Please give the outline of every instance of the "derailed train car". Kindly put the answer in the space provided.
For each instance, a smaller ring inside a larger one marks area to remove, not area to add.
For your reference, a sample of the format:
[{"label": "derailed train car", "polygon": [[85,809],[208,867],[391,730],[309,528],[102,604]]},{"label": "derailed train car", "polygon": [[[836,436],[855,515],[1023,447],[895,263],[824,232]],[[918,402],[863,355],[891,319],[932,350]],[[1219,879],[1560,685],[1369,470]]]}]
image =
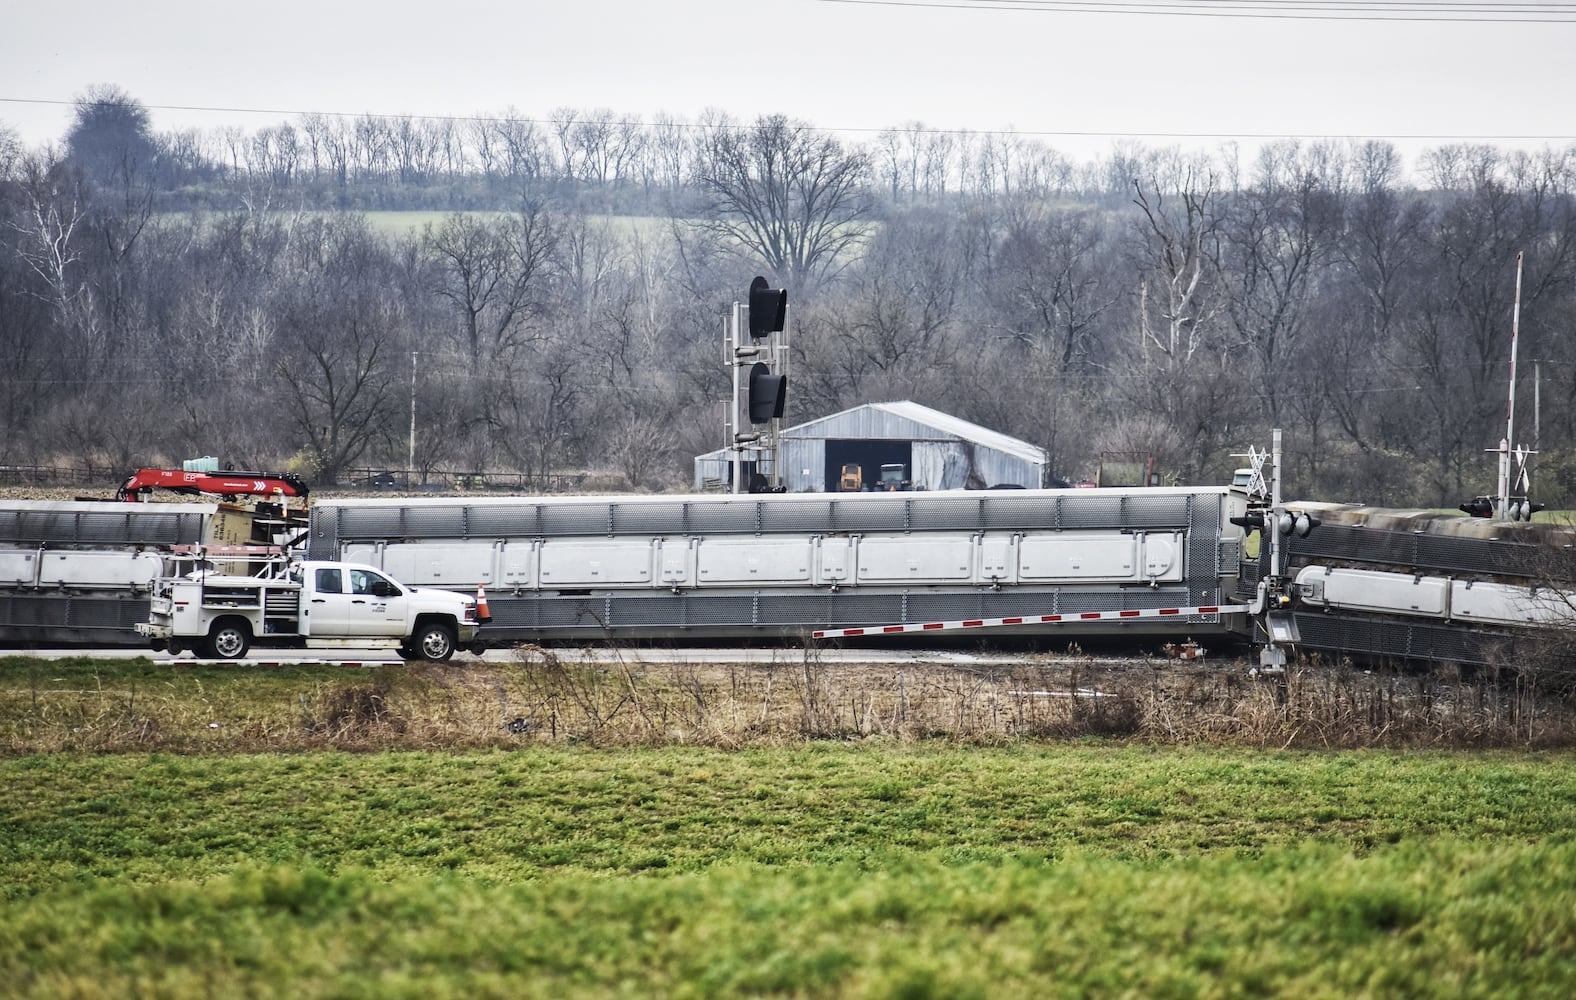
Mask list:
[{"label": "derailed train car", "polygon": [[134,623],[146,619],[152,582],[164,566],[161,552],[170,547],[208,542],[214,527],[217,505],[197,503],[132,504],[116,501],[90,502],[10,501],[0,505],[0,641],[123,644],[135,642]]},{"label": "derailed train car", "polygon": [[[309,556],[374,563],[404,582],[471,593],[484,585],[494,612],[488,642],[708,638],[737,640],[799,636],[815,630],[947,620],[1080,615],[1252,604],[1265,565],[1243,557],[1243,530],[1230,522],[1248,506],[1244,492],[1228,488],[1130,489],[842,494],[366,499],[318,501],[310,514]],[[1301,649],[1365,657],[1483,664],[1509,655],[1540,626],[1576,624],[1576,532],[1562,527],[1322,504],[1288,504],[1320,515],[1317,531],[1283,539]],[[149,589],[172,548],[278,540],[272,521],[233,503],[0,502],[0,642],[137,643],[132,626],[147,615]],[[1070,637],[1147,634],[1196,639],[1252,637],[1248,615],[1228,613],[1064,620],[1037,630]]]},{"label": "derailed train car", "polygon": [[269,505],[246,506],[228,503],[128,503],[120,501],[6,501],[0,504],[0,642],[110,645],[142,643],[134,631],[135,623],[147,620],[152,583],[164,569],[166,556],[181,546],[245,546],[262,539],[273,541],[273,532],[293,521]]},{"label": "derailed train car", "polygon": [[1482,664],[1515,658],[1540,628],[1576,625],[1576,530],[1552,523],[1507,522],[1435,513],[1321,504],[1301,504],[1297,507],[1317,512],[1322,525],[1306,537],[1290,536],[1285,541],[1295,603],[1293,612],[1302,648],[1365,658]]},{"label": "derailed train car", "polygon": [[[619,637],[632,639],[737,638],[801,635],[818,628],[976,616],[989,617],[1223,605],[1237,585],[1243,532],[1229,521],[1246,507],[1243,493],[1223,487],[1080,490],[945,491],[889,494],[802,494],[319,500],[312,508],[309,556],[372,563],[406,583],[467,591],[486,586],[493,617],[484,637],[491,642]],[[1204,614],[1169,620],[1085,621],[1045,628],[1060,634],[1250,635],[1243,614]]]}]

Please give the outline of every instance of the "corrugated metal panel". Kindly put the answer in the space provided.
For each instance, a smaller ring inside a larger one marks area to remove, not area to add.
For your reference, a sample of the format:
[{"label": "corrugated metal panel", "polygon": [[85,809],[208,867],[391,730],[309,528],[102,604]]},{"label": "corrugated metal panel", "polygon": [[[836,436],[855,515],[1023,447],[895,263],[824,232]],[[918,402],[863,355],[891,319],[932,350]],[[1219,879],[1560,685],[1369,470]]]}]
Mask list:
[{"label": "corrugated metal panel", "polygon": [[[311,512],[314,539],[332,539],[338,544],[361,540],[578,536],[823,530],[828,531],[899,531],[937,529],[1084,528],[1150,529],[1195,527],[1197,542],[1211,553],[1200,565],[1216,565],[1222,490],[1175,488],[1135,488],[1127,490],[966,491],[852,494],[702,495],[640,497],[506,498],[321,501]],[[1203,559],[1203,549],[1189,553],[1189,559]]]},{"label": "corrugated metal panel", "polygon": [[1006,453],[965,441],[915,441],[912,447],[913,480],[932,489],[958,489],[987,487],[1002,484],[1012,484],[1032,488],[1040,487],[1040,465]]},{"label": "corrugated metal panel", "polygon": [[823,478],[825,474],[826,448],[825,438],[785,438],[780,443],[781,469],[788,492],[820,492],[823,488]]},{"label": "corrugated metal panel", "polygon": [[[914,442],[912,479],[932,489],[960,489],[968,486],[971,468],[982,486],[1011,483],[1037,489],[1042,483],[1046,457],[1042,448],[910,401],[862,405],[783,430],[780,438],[781,474],[790,493],[822,490],[827,439],[907,441]],[[697,456],[694,462],[694,485],[700,490],[708,480],[728,480],[732,451],[724,449]]]},{"label": "corrugated metal panel", "polygon": [[1288,553],[1294,566],[1324,558],[1454,572],[1492,573],[1537,578],[1546,568],[1549,550],[1536,542],[1442,535],[1422,532],[1327,523],[1305,537],[1288,536]]},{"label": "corrugated metal panel", "polygon": [[886,440],[951,440],[968,441],[1015,457],[1024,462],[1044,465],[1045,453],[1035,446],[943,412],[906,400],[862,405],[787,429],[783,437],[832,439],[845,438],[868,438]]},{"label": "corrugated metal panel", "polygon": [[1484,632],[1442,625],[1430,625],[1358,616],[1298,613],[1295,618],[1304,648],[1363,654],[1387,658],[1473,664],[1513,661],[1519,637],[1506,633]]},{"label": "corrugated metal panel", "polygon": [[142,545],[192,544],[204,541],[204,528],[218,507],[208,504],[131,504],[115,501],[89,502],[10,501],[0,507],[0,544]]}]

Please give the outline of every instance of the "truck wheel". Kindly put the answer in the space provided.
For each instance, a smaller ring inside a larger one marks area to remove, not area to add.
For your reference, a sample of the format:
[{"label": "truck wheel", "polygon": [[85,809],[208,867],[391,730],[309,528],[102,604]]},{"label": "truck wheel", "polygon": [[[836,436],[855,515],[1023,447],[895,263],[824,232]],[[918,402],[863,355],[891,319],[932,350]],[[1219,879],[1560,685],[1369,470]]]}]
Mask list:
[{"label": "truck wheel", "polygon": [[421,659],[437,662],[441,662],[449,660],[456,648],[456,640],[454,632],[450,626],[440,623],[433,623],[420,626],[413,636],[412,646]]},{"label": "truck wheel", "polygon": [[249,630],[245,624],[226,620],[218,623],[213,627],[205,642],[205,651],[211,658],[226,659],[239,659],[245,656],[249,649],[251,638]]}]

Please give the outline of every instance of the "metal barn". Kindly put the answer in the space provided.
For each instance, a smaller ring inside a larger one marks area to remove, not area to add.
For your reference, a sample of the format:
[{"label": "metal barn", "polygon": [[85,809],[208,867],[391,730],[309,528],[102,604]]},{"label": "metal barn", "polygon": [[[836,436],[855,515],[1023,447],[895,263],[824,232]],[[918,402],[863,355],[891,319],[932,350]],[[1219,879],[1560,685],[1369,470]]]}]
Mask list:
[{"label": "metal barn", "polygon": [[[837,492],[845,466],[858,466],[866,489],[880,481],[882,466],[903,466],[903,478],[915,489],[936,490],[1002,486],[1039,488],[1049,480],[1045,451],[1031,444],[908,400],[866,404],[783,430],[780,436],[780,457],[783,481],[789,492]],[[698,456],[694,463],[694,486],[698,490],[731,482],[731,450],[725,449]]]}]

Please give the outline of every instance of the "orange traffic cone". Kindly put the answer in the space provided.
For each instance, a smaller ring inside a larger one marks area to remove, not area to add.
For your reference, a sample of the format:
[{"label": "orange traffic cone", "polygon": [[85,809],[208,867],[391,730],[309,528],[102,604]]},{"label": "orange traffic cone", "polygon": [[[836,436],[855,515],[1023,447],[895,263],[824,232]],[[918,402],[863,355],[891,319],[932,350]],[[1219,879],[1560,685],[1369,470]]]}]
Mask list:
[{"label": "orange traffic cone", "polygon": [[477,589],[476,606],[476,618],[479,623],[485,624],[491,620],[490,611],[486,594],[483,585],[479,584]]}]

